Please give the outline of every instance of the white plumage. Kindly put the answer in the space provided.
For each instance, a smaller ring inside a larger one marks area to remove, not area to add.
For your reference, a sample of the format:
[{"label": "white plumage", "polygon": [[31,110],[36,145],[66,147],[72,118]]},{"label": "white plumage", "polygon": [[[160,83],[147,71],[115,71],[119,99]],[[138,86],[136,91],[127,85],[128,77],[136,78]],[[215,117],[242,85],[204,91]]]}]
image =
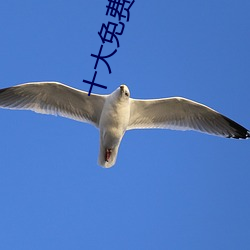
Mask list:
[{"label": "white plumage", "polygon": [[0,89],[0,108],[33,110],[38,113],[47,114],[58,115],[79,121],[90,123],[100,129],[100,149],[99,153],[98,164],[104,167],[112,167],[115,163],[120,143],[126,130],[156,128],[182,130],[194,130],[219,136],[245,139],[250,137],[250,132],[245,128],[214,110],[202,104],[180,97],[146,100],[132,99],[127,85],[122,85],[109,95],[102,95],[92,94],[88,97],[88,93],[65,85],[57,82],[36,82],[23,84],[8,88]]}]

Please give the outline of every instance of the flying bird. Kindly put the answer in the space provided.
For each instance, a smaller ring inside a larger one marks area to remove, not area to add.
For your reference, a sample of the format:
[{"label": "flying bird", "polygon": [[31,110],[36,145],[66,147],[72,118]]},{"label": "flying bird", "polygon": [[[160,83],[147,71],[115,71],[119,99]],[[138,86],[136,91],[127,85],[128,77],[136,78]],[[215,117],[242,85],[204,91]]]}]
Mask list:
[{"label": "flying bird", "polygon": [[88,93],[57,82],[33,82],[22,84],[8,88],[0,89],[0,107],[9,109],[30,110],[40,113],[45,114],[57,115],[83,122],[89,123],[100,129],[100,147],[99,151],[98,164],[106,168],[112,167],[116,162],[119,146],[124,135],[127,130],[157,128],[179,130],[193,130],[228,138],[245,139],[250,137],[250,131],[232,120],[212,109],[204,105],[188,99],[180,97],[174,97],[168,98],[143,100],[130,98],[130,91],[126,85],[120,85],[115,91],[108,95],[104,95],[92,94],[88,97]]}]

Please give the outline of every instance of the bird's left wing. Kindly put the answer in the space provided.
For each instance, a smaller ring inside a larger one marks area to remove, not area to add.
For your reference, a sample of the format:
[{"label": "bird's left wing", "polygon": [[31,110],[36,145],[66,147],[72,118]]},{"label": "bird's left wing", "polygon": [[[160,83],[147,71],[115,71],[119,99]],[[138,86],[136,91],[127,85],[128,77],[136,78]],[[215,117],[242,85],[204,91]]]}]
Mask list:
[{"label": "bird's left wing", "polygon": [[57,82],[35,82],[18,85],[10,88],[0,89],[0,107],[3,108],[25,110],[31,110],[40,113],[45,114],[58,115],[80,121],[90,123],[98,127],[100,117],[106,96],[92,94],[88,97],[88,93],[65,85]]},{"label": "bird's left wing", "polygon": [[129,124],[127,129],[160,128],[179,130],[193,130],[225,137],[244,138],[250,137],[250,132],[242,126],[212,109],[202,104],[180,97],[175,97],[171,98],[146,100],[130,99],[131,107]]}]

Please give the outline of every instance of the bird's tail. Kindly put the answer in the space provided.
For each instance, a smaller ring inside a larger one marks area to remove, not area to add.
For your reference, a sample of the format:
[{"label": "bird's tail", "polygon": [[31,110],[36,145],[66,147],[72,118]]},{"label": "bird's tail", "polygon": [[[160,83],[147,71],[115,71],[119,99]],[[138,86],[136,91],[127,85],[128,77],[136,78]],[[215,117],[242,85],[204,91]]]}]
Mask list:
[{"label": "bird's tail", "polygon": [[[112,149],[109,149],[105,148],[100,142],[100,147],[98,161],[98,165],[99,165],[105,168],[109,168],[113,166],[116,162],[117,154],[118,154],[118,150],[119,146]],[[111,150],[110,153],[107,158],[107,150]]]}]

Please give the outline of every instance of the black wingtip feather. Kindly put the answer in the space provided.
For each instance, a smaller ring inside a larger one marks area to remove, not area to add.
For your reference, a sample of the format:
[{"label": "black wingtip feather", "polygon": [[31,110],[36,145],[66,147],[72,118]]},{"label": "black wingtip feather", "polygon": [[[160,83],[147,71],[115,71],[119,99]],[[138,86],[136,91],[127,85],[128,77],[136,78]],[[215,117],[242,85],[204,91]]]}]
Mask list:
[{"label": "black wingtip feather", "polygon": [[245,128],[239,124],[232,120],[224,116],[222,117],[228,122],[230,126],[234,131],[233,133],[228,136],[228,138],[241,139],[246,139],[250,137],[250,131]]},{"label": "black wingtip feather", "polygon": [[2,88],[4,89],[0,89],[0,94],[6,91],[7,90],[9,89],[7,88]]}]

